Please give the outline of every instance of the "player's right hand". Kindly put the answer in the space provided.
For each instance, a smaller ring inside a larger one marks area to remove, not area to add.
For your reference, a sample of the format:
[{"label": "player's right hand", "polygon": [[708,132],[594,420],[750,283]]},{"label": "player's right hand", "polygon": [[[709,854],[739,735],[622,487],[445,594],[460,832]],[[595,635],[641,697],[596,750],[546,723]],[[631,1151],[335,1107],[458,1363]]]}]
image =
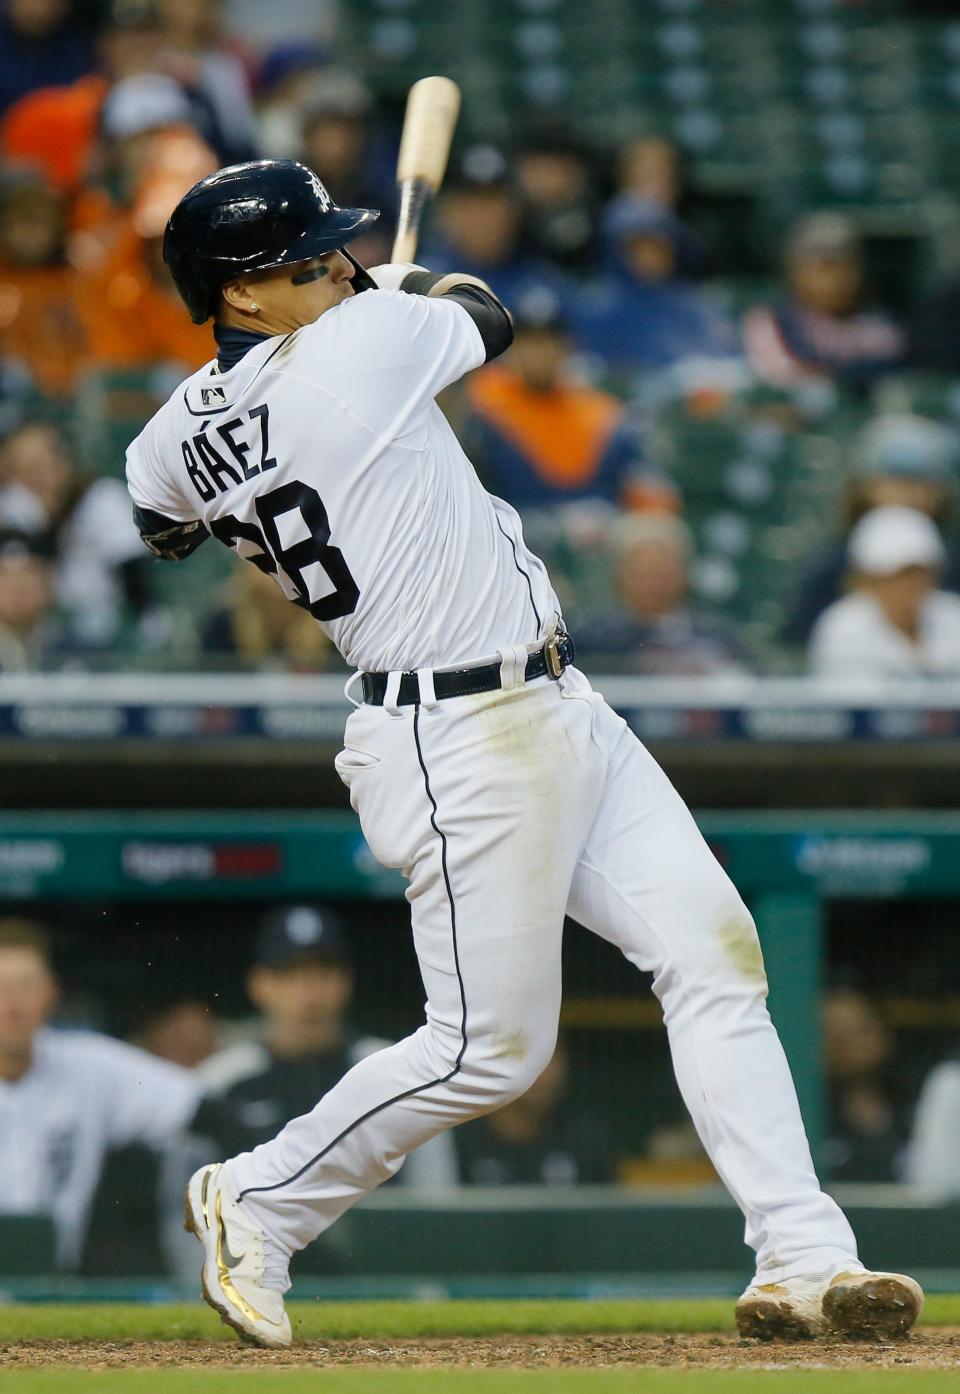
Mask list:
[{"label": "player's right hand", "polygon": [[400,290],[403,278],[411,272],[424,272],[428,269],[418,264],[408,263],[388,263],[369,268],[368,272],[379,289]]}]

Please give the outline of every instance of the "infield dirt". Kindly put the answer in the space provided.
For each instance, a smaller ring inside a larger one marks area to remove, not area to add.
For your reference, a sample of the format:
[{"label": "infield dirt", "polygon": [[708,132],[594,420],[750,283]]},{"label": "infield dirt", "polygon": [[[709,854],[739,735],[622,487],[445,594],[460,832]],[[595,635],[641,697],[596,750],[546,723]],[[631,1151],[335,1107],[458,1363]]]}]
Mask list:
[{"label": "infield dirt", "polygon": [[921,1330],[906,1340],[893,1343],[808,1342],[799,1344],[745,1342],[732,1335],[641,1334],[637,1335],[518,1336],[377,1341],[365,1340],[311,1341],[280,1352],[201,1340],[141,1341],[96,1341],[34,1340],[0,1345],[0,1371],[61,1367],[78,1370],[182,1368],[226,1369],[346,1367],[382,1369],[387,1366],[414,1368],[512,1369],[561,1368],[666,1367],[694,1369],[725,1368],[823,1368],[960,1370],[960,1328]]}]

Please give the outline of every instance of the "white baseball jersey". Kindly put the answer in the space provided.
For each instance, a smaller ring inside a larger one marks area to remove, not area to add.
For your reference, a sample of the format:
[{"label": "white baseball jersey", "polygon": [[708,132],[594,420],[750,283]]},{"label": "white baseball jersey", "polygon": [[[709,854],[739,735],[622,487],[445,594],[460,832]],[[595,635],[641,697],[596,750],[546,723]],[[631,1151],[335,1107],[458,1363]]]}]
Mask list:
[{"label": "white baseball jersey", "polygon": [[273,575],[287,596],[310,609],[350,665],[369,671],[412,670],[490,656],[507,645],[532,644],[550,631],[560,607],[542,564],[525,546],[517,512],[485,491],[435,400],[437,393],[485,360],[482,337],[468,312],[453,300],[392,291],[357,294],[287,337],[266,339],[223,374],[211,363],[183,383],[127,450],[127,478],[134,502],[179,523],[200,518],[213,535]]},{"label": "white baseball jersey", "polygon": [[35,1038],[32,1065],[18,1081],[0,1081],[0,1211],[15,1214],[51,1214],[56,1226],[58,1264],[63,1267],[75,1266],[81,1254],[90,1208],[108,1149],[137,1141],[161,1148],[191,1120],[199,1102],[200,1087],[192,1073],[122,1042],[98,1034],[44,1029]]}]

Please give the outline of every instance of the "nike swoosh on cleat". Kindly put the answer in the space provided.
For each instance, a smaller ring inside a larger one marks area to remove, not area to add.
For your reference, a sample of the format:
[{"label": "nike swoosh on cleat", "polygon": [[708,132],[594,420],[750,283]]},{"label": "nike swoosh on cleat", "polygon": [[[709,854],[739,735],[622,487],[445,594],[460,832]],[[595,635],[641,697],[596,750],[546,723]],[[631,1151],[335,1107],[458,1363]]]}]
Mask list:
[{"label": "nike swoosh on cleat", "polygon": [[274,1321],[260,1313],[236,1288],[229,1272],[243,1260],[234,1256],[228,1248],[221,1208],[221,1194],[218,1190],[216,1200],[215,1208],[218,1225],[216,1261],[219,1281],[224,1295],[244,1316],[249,1323],[282,1328],[282,1322]]},{"label": "nike swoosh on cleat", "polygon": [[234,1268],[241,1263],[245,1255],[235,1256],[229,1248],[224,1224],[221,1211],[221,1198],[218,1192],[216,1206],[216,1212],[218,1224],[218,1257],[228,1269]]}]

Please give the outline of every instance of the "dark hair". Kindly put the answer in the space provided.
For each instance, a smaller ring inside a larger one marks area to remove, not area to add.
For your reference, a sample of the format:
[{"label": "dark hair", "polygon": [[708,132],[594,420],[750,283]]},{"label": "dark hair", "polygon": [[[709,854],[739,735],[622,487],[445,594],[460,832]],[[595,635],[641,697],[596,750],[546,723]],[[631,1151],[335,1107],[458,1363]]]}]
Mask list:
[{"label": "dark hair", "polygon": [[43,927],[32,921],[16,918],[0,919],[0,951],[11,948],[25,948],[34,951],[48,969],[52,969],[52,955],[49,935]]}]

